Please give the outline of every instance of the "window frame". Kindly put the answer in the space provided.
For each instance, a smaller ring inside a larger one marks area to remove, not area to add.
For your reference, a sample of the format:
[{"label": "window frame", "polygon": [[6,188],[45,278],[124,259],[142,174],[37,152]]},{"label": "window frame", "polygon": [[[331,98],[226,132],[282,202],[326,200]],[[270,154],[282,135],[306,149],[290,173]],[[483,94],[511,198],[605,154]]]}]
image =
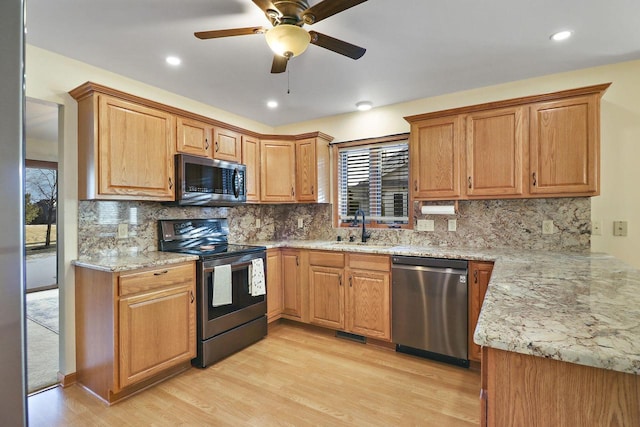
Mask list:
[{"label": "window frame", "polygon": [[[333,171],[332,198],[333,208],[332,206],[333,226],[336,228],[348,228],[351,226],[350,222],[343,222],[340,220],[339,205],[339,150],[345,148],[353,148],[361,146],[392,143],[406,141],[408,145],[409,153],[410,158],[410,146],[409,141],[410,133],[397,134],[379,137],[340,142],[335,142],[331,144],[332,166]],[[392,227],[388,224],[380,223],[376,221],[369,221],[366,226],[369,228],[392,230],[413,229],[413,223],[412,219],[413,213],[413,196],[409,184],[411,175],[410,166],[410,160],[408,164],[408,180],[407,184],[409,189],[408,193],[407,210],[409,219],[406,224],[398,224]]]}]

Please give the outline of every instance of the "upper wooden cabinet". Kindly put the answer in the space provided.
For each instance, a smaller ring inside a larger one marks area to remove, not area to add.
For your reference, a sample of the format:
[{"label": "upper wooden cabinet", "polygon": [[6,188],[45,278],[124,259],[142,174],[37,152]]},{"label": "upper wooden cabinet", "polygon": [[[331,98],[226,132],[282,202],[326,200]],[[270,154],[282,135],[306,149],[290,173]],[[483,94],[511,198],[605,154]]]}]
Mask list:
[{"label": "upper wooden cabinet", "polygon": [[170,201],[175,199],[174,190],[174,172],[173,157],[175,150],[175,116],[165,112],[94,91],[84,91],[78,101],[78,198],[84,199],[156,200],[161,201]]},{"label": "upper wooden cabinet", "polygon": [[445,200],[468,199],[589,196],[599,195],[599,141],[600,99],[610,84],[593,86],[418,115],[404,118],[411,123],[410,150],[413,200]]},{"label": "upper wooden cabinet", "polygon": [[259,202],[260,200],[260,146],[260,139],[244,135],[242,137],[242,163],[246,165],[246,175],[245,179],[246,187],[246,197],[248,202]]},{"label": "upper wooden cabinet", "polygon": [[530,137],[531,148],[530,153],[530,193],[538,195],[557,194],[587,194],[596,195],[599,191],[599,94],[595,94],[560,101],[537,103],[530,107],[531,132]]},{"label": "upper wooden cabinet", "polygon": [[513,196],[523,194],[523,163],[526,158],[524,154],[526,145],[528,132],[527,121],[528,117],[525,107],[513,107],[473,113],[466,116],[466,179],[462,185],[466,185],[466,195],[471,196]]},{"label": "upper wooden cabinet", "polygon": [[212,149],[212,158],[239,163],[242,161],[242,149],[241,147],[242,135],[236,132],[220,127],[214,127],[214,139]]},{"label": "upper wooden cabinet", "polygon": [[418,199],[444,199],[459,198],[461,194],[460,185],[461,141],[463,128],[460,116],[451,116],[417,121],[411,124],[410,149],[410,156],[413,198]]},{"label": "upper wooden cabinet", "polygon": [[330,194],[330,167],[329,144],[332,138],[322,134],[316,136],[302,139],[296,141],[296,200],[300,202],[314,202],[325,203],[329,202]]},{"label": "upper wooden cabinet", "polygon": [[295,194],[295,141],[279,140],[262,140],[260,148],[261,163],[260,168],[261,200],[268,202],[292,202],[296,201]]},{"label": "upper wooden cabinet", "polygon": [[213,128],[211,125],[195,120],[178,116],[176,119],[176,128],[177,132],[176,147],[177,152],[207,157],[210,156]]}]

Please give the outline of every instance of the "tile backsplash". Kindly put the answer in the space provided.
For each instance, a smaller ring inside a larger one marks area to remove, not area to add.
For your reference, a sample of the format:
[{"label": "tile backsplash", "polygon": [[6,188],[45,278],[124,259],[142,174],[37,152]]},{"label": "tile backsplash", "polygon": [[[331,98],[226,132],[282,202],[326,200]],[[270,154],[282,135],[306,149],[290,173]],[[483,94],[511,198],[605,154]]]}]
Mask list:
[{"label": "tile backsplash", "polygon": [[[79,201],[78,250],[80,256],[113,255],[157,250],[157,220],[191,218],[229,218],[230,242],[244,242],[274,240],[334,240],[339,236],[345,240],[352,235],[359,240],[361,231],[356,228],[333,229],[331,204],[263,205],[248,204],[235,207],[202,208],[169,206],[153,202]],[[432,232],[394,229],[385,230],[373,229],[371,242],[379,244],[457,246],[483,248],[510,248],[543,250],[588,251],[590,247],[590,198],[559,198],[555,199],[533,199],[461,201],[456,215],[421,215],[418,202],[414,204],[415,219],[434,219],[436,229]],[[542,235],[542,220],[553,220],[554,234]],[[128,238],[118,238],[118,224],[127,224]],[[457,232],[447,232],[447,219],[457,219]],[[256,219],[260,219],[261,227],[256,229]],[[304,227],[297,227],[301,218]]]}]

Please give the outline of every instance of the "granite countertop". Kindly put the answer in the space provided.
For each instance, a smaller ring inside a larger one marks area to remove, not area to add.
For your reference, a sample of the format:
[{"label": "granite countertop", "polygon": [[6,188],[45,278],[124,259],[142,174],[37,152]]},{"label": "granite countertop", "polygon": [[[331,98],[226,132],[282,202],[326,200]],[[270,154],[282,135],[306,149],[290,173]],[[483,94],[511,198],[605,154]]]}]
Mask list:
[{"label": "granite countertop", "polygon": [[474,336],[474,341],[483,346],[633,374],[640,375],[640,271],[609,255],[589,253],[540,252],[521,250],[492,250],[438,247],[400,246],[382,246],[345,242],[293,241],[289,242],[259,242],[266,247],[283,247],[448,258],[495,262],[491,279]]},{"label": "granite countertop", "polygon": [[197,260],[199,256],[165,252],[143,252],[145,253],[118,254],[103,256],[85,257],[72,261],[72,265],[108,272],[118,272],[127,271],[144,268],[160,266],[184,262]]},{"label": "granite countertop", "polygon": [[[588,253],[539,252],[522,250],[499,250],[467,248],[376,245],[372,243],[321,241],[262,241],[245,243],[270,248],[286,247],[292,248],[475,260],[496,262],[474,336],[474,341],[483,346],[633,374],[640,375],[640,271],[609,255]],[[196,256],[162,252],[149,252],[138,254],[85,258],[74,261],[74,265],[112,272],[123,271],[195,260]]]}]

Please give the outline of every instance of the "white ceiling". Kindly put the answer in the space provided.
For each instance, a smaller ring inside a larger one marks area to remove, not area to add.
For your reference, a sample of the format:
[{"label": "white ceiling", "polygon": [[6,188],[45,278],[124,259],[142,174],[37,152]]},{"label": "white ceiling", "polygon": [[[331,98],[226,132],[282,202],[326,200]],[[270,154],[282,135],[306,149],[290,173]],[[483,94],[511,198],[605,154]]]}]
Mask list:
[{"label": "white ceiling", "polygon": [[[502,0],[370,0],[314,25],[303,27],[367,48],[366,54],[356,61],[313,45],[289,63],[289,74],[270,74],[272,55],[261,34],[200,41],[192,35],[196,31],[270,25],[258,7],[250,0],[28,0],[27,5],[27,43],[55,52],[269,125],[276,126],[353,111],[357,101],[368,100],[379,106],[553,73],[640,58],[640,0],[546,0],[524,1]],[[574,37],[562,43],[552,43],[548,36],[561,29],[574,30]],[[164,62],[168,54],[182,58],[182,65],[174,69]],[[269,110],[265,104],[272,98],[281,104],[277,110]]]}]

